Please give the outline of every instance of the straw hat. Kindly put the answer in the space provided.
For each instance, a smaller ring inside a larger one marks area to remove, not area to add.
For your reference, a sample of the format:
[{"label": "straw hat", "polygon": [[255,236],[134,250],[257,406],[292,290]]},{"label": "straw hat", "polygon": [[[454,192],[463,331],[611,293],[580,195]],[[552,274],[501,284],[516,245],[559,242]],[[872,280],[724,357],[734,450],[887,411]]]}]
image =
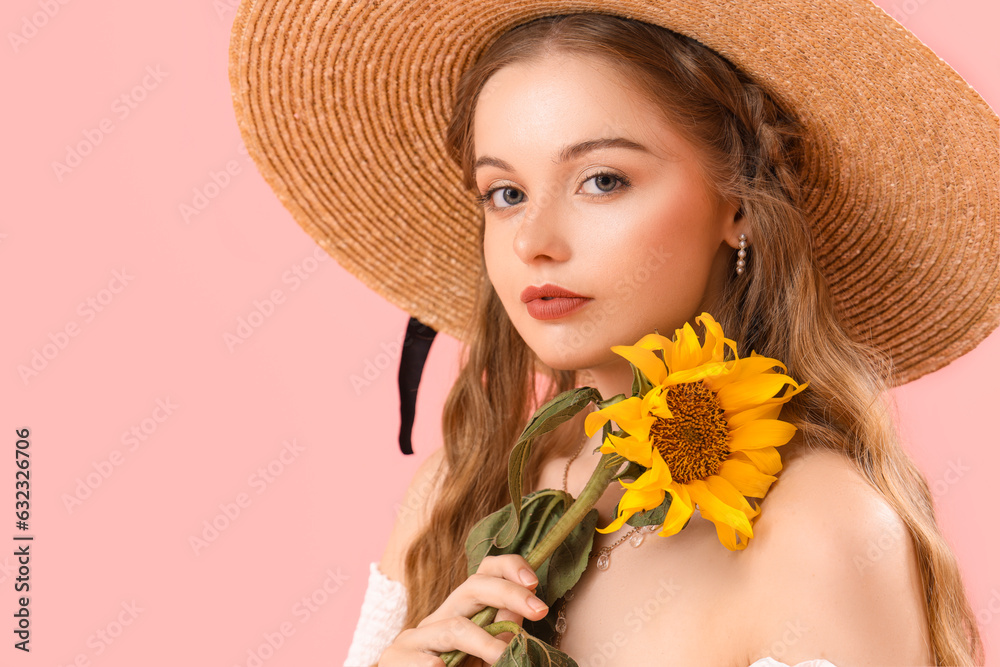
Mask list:
[{"label": "straw hat", "polygon": [[[973,348],[1000,323],[1000,150],[998,117],[974,89],[916,37],[869,0],[732,0],[721,7],[717,0],[460,0],[428,3],[409,0],[241,0],[231,32],[229,71],[235,112],[245,144],[267,182],[296,220],[330,255],[372,289],[432,329],[460,337],[473,305],[473,276],[479,269],[478,226],[480,213],[443,141],[459,76],[499,35],[514,26],[545,15],[590,12],[613,14],[662,26],[693,38],[716,51],[759,82],[809,129],[804,174],[805,207],[821,268],[831,286],[835,309],[848,333],[889,351],[897,373],[888,382],[901,385],[939,368]],[[412,197],[432,184],[434,197]]]}]

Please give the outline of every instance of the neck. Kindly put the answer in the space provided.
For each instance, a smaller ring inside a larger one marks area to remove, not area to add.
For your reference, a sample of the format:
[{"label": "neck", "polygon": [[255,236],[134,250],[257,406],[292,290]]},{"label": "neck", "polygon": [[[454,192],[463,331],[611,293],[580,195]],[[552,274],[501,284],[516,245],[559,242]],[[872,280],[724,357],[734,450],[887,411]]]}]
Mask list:
[{"label": "neck", "polygon": [[587,384],[596,388],[605,401],[619,394],[623,394],[627,397],[631,395],[633,376],[631,368],[627,361],[619,358],[610,363],[588,369],[591,381]]}]

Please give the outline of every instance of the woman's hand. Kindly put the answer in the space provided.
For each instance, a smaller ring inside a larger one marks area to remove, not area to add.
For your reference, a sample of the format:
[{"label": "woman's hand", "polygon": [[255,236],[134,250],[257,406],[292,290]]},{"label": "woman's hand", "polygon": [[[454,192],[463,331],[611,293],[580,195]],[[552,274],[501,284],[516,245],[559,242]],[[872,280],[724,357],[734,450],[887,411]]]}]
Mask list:
[{"label": "woman's hand", "polygon": [[425,618],[414,628],[402,631],[390,646],[385,649],[378,663],[379,667],[440,667],[443,663],[438,654],[457,649],[470,655],[463,665],[470,667],[479,664],[492,665],[504,651],[511,635],[507,632],[494,637],[471,621],[469,617],[488,605],[499,609],[495,621],[512,621],[520,625],[524,618],[539,620],[545,617],[548,607],[532,593],[538,583],[538,579],[524,558],[518,555],[486,556],[474,574],[453,591],[438,609]]}]

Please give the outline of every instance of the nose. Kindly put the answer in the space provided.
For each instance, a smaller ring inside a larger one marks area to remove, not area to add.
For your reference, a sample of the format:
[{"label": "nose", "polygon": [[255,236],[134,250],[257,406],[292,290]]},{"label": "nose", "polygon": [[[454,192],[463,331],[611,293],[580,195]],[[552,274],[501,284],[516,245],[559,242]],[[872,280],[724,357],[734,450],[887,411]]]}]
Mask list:
[{"label": "nose", "polygon": [[572,255],[569,240],[564,232],[563,214],[557,201],[531,201],[524,214],[518,222],[513,239],[514,252],[526,265],[541,261],[566,261]]}]

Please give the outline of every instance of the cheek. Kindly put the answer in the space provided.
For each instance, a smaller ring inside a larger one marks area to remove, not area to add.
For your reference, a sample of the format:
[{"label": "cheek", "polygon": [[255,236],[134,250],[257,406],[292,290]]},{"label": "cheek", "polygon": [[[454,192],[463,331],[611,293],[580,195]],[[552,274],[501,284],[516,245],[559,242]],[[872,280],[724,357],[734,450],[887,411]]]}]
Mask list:
[{"label": "cheek", "polygon": [[668,303],[685,303],[703,288],[720,240],[705,202],[690,194],[672,193],[642,202],[624,214],[614,226],[614,231],[605,235],[590,248],[603,258],[594,257],[594,267],[601,267],[597,279],[612,288],[616,297],[630,303],[652,299]]},{"label": "cheek", "polygon": [[487,276],[504,305],[507,301],[507,296],[505,288],[505,276],[509,276],[511,267],[505,262],[507,258],[504,252],[504,247],[494,235],[486,233],[483,238],[483,248],[484,266]]},{"label": "cheek", "polygon": [[494,275],[500,275],[495,259],[495,243],[491,234],[484,232],[482,237],[483,239],[483,255],[485,268],[492,282]]},{"label": "cheek", "polygon": [[632,236],[631,243],[647,256],[660,246],[673,252],[672,265],[693,268],[712,258],[721,238],[717,223],[714,219],[714,209],[703,192],[692,187],[679,187],[669,191],[664,191],[663,195],[647,203],[639,215],[640,224],[635,227],[640,234]]}]

